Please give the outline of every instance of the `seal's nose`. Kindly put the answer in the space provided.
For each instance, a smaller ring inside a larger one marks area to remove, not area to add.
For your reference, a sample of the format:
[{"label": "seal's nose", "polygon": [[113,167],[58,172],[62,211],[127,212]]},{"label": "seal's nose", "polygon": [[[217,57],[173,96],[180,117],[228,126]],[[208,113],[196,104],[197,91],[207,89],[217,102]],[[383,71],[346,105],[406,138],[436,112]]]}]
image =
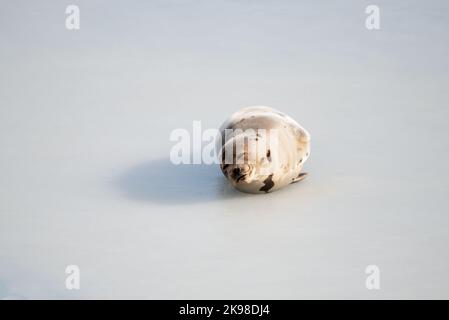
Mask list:
[{"label": "seal's nose", "polygon": [[239,182],[246,177],[246,175],[244,171],[239,167],[237,167],[232,170],[233,181],[234,179],[237,182]]}]

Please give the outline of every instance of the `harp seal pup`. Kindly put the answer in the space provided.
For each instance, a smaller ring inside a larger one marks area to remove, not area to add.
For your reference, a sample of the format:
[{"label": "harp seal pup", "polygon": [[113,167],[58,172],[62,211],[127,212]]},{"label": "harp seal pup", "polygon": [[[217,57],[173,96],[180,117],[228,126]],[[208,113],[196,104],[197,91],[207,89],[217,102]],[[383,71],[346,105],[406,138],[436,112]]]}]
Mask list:
[{"label": "harp seal pup", "polygon": [[221,170],[225,176],[234,187],[243,192],[250,193],[266,193],[274,191],[290,184],[304,179],[307,174],[300,171],[310,154],[310,134],[294,120],[282,112],[266,106],[244,107],[232,115],[220,128],[216,143]]}]

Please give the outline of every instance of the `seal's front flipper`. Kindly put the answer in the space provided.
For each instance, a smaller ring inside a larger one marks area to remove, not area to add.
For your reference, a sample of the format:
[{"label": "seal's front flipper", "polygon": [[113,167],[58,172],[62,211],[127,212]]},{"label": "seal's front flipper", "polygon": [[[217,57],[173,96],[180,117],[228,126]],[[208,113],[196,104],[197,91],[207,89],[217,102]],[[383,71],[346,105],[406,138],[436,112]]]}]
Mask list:
[{"label": "seal's front flipper", "polygon": [[309,174],[307,173],[300,173],[297,177],[293,179],[291,183],[295,183],[300,181],[304,179]]}]

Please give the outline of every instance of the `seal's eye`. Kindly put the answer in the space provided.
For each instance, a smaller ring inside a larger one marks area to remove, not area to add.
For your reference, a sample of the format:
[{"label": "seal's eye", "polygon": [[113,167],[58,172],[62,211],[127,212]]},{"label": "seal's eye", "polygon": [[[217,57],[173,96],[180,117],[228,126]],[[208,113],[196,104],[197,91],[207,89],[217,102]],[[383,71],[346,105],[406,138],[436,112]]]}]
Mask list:
[{"label": "seal's eye", "polygon": [[240,175],[241,171],[242,170],[238,167],[237,167],[235,168],[234,168],[232,172],[233,172],[233,174],[237,176],[238,175]]}]

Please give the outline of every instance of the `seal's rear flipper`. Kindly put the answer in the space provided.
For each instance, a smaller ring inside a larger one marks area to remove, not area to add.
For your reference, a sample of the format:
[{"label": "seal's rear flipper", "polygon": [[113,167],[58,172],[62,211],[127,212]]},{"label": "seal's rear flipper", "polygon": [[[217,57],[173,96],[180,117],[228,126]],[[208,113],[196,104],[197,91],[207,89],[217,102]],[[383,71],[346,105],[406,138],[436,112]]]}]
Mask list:
[{"label": "seal's rear flipper", "polygon": [[295,183],[300,181],[304,179],[309,174],[307,173],[300,173],[297,177],[293,179],[291,183]]}]

